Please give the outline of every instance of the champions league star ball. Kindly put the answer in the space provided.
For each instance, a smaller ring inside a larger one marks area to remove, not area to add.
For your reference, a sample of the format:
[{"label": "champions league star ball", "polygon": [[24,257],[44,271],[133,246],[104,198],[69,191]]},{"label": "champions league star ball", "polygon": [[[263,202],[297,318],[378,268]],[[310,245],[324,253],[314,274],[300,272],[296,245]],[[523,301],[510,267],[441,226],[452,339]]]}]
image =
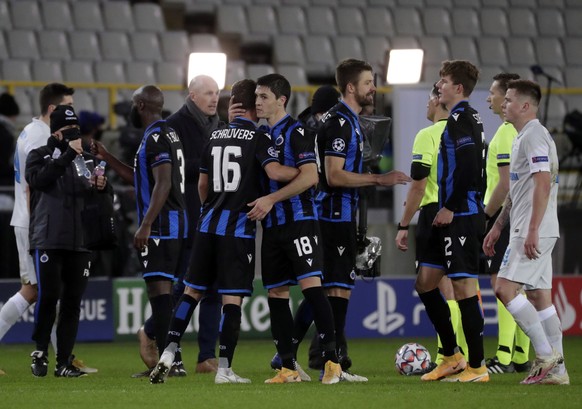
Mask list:
[{"label": "champions league star ball", "polygon": [[398,372],[403,375],[417,375],[425,373],[431,362],[431,357],[429,351],[423,346],[417,343],[408,343],[399,348],[395,356],[395,367]]}]

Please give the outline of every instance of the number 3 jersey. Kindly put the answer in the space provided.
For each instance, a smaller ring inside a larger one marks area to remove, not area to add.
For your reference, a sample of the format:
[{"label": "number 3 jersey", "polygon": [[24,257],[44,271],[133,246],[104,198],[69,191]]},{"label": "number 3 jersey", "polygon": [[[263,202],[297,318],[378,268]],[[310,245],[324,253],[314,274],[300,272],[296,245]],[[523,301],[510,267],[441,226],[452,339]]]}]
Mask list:
[{"label": "number 3 jersey", "polygon": [[201,157],[200,172],[208,175],[208,195],[203,205],[197,228],[199,232],[243,238],[255,238],[256,223],[247,218],[247,212],[252,208],[247,204],[266,193],[266,175],[262,168],[269,163],[278,160],[270,135],[256,129],[256,125],[253,121],[239,117],[229,124],[228,128],[217,130],[212,133]]},{"label": "number 3 jersey", "polygon": [[166,164],[171,165],[171,176],[172,186],[164,204],[151,228],[151,239],[176,239],[186,237],[188,228],[184,196],[184,160],[182,146],[179,138],[173,129],[167,126],[166,121],[161,120],[153,123],[145,130],[144,135],[134,158],[134,181],[137,205],[138,223],[141,225],[143,219],[149,208],[155,183],[152,170],[158,166]]}]

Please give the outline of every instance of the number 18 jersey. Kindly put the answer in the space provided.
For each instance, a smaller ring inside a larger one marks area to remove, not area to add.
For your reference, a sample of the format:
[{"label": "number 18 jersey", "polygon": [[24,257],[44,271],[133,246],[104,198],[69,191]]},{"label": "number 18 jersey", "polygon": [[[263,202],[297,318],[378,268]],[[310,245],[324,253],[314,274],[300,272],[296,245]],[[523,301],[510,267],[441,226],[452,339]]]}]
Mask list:
[{"label": "number 18 jersey", "polygon": [[269,135],[256,129],[255,123],[247,119],[239,117],[229,124],[228,128],[214,131],[211,135],[201,158],[200,172],[208,174],[208,195],[202,209],[197,228],[201,233],[210,233],[223,236],[232,236],[242,238],[255,238],[256,223],[247,218],[247,212],[252,208],[247,205],[260,196],[266,193],[266,175],[262,168],[272,161],[278,161],[278,155],[274,148]]}]

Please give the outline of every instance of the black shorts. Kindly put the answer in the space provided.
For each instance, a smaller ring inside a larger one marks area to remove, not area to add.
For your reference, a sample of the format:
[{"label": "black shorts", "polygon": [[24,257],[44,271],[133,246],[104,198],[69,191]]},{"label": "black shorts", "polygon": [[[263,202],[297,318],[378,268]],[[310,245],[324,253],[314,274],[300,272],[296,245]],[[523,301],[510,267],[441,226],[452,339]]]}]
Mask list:
[{"label": "black shorts", "polygon": [[255,239],[241,238],[230,236],[221,236],[216,234],[196,232],[190,267],[184,279],[184,284],[196,290],[205,291],[212,289],[216,281],[217,293],[222,294],[240,296],[248,296],[252,295],[255,264]]},{"label": "black shorts", "polygon": [[431,240],[437,240],[439,245],[435,248],[440,254],[440,258],[432,267],[443,269],[448,277],[452,279],[459,278],[478,278],[480,253],[485,224],[484,213],[467,216],[454,217],[452,223],[445,227],[433,227],[431,231]]},{"label": "black shorts", "polygon": [[420,209],[418,221],[416,231],[416,256],[417,272],[422,266],[433,267],[438,266],[438,268],[442,268],[442,257],[439,244],[438,237],[431,233],[433,228],[432,224],[439,208],[437,203],[431,203]]},{"label": "black shorts", "polygon": [[147,246],[145,250],[137,253],[140,264],[143,278],[147,280],[156,279],[165,279],[172,280],[179,275],[179,266],[181,257],[182,245],[183,239],[155,239],[149,238]]},{"label": "black shorts", "polygon": [[306,220],[298,221],[288,224],[264,229],[261,249],[262,277],[264,287],[268,289],[289,285],[295,285],[299,280],[314,276],[322,277],[322,262],[323,256],[321,244],[322,240],[317,220]]},{"label": "black shorts", "polygon": [[320,220],[319,223],[321,231],[323,244],[324,264],[324,275],[323,286],[327,288],[336,287],[351,289],[354,287],[356,275],[354,270],[357,250],[357,234],[355,222],[329,222]]},{"label": "black shorts", "polygon": [[[509,244],[510,232],[510,225],[508,222],[501,232],[499,238],[494,247],[495,253],[494,257],[488,257],[482,252],[482,260],[483,260],[481,272],[489,275],[498,273],[506,250]],[[501,212],[501,208],[489,221],[487,225],[487,229],[485,235],[489,233],[495,222]]]}]

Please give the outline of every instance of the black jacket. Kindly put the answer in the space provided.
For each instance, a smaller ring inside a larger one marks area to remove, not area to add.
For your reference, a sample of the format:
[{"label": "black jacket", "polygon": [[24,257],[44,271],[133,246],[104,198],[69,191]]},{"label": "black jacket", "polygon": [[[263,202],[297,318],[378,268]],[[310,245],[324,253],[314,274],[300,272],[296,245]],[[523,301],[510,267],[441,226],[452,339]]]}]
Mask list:
[{"label": "black jacket", "polygon": [[[110,193],[107,189],[100,191],[92,187],[87,179],[77,174],[73,161],[77,154],[70,146],[59,158],[53,159],[54,148],[43,146],[31,151],[27,158],[25,176],[30,188],[30,223],[29,227],[30,249],[49,250],[57,249],[83,252],[88,251],[86,247],[86,234],[84,225],[82,221],[82,215],[86,203],[90,203],[94,195]],[[89,161],[88,167],[91,171],[94,165]],[[86,155],[85,159],[91,159],[90,155]]]}]

